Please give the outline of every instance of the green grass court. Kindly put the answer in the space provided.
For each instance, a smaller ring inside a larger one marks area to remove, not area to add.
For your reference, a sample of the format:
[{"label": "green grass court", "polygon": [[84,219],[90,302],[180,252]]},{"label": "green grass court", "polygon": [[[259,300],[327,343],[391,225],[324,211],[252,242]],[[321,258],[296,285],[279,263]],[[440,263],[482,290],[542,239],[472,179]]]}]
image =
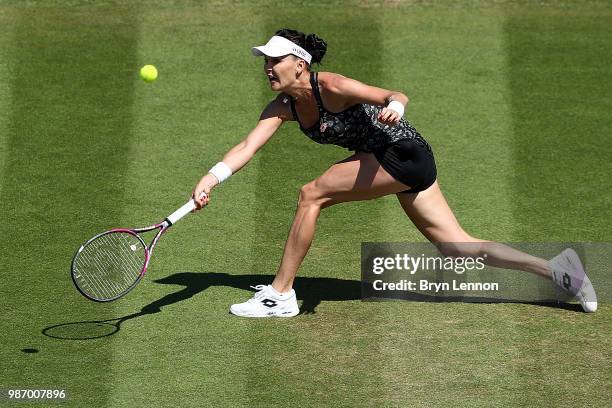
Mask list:
[{"label": "green grass court", "polygon": [[[600,407],[612,405],[611,311],[609,302],[601,302],[597,313],[588,315],[572,309],[520,304],[361,302],[353,288],[360,278],[360,242],[423,242],[394,197],[333,207],[323,211],[311,251],[298,275],[303,286],[323,286],[311,313],[286,320],[249,320],[228,315],[228,305],[248,298],[247,286],[270,282],[279,262],[300,187],[349,154],[341,148],[315,145],[293,124],[282,128],[247,167],[214,191],[213,204],[198,215],[188,217],[161,239],[145,280],[122,301],[97,305],[82,298],[73,287],[68,271],[74,251],[87,237],[111,227],[148,225],[166,216],[186,200],[199,177],[253,127],[263,106],[274,97],[262,72],[262,60],[250,56],[250,46],[263,44],[275,30],[285,27],[316,33],[329,43],[321,70],[333,71],[382,87],[404,91],[411,99],[406,115],[434,147],[442,189],[464,228],[476,236],[502,242],[612,242],[611,190],[612,66],[612,4],[608,1],[344,1],[277,2],[267,1],[57,1],[0,1],[0,249],[2,318],[0,388],[66,388],[73,407],[243,407],[276,406],[315,407]],[[139,316],[125,320],[116,334],[93,340],[61,340],[42,335],[42,329],[58,324],[119,318],[140,312]],[[137,75],[143,64],[155,64],[160,73],[157,82],[146,85]]]}]

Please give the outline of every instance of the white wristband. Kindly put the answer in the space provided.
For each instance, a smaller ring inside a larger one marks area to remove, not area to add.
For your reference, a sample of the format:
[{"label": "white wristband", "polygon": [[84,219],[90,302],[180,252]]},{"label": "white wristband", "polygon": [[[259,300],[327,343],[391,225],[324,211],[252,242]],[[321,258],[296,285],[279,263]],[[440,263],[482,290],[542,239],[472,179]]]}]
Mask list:
[{"label": "white wristband", "polygon": [[218,180],[220,184],[221,183],[232,175],[232,171],[230,167],[226,164],[223,162],[219,162],[209,170],[209,173],[213,174]]},{"label": "white wristband", "polygon": [[387,108],[393,110],[399,114],[401,118],[402,116],[403,118],[404,110],[404,106],[401,102],[397,101],[393,100],[395,101],[391,101],[387,106]]}]

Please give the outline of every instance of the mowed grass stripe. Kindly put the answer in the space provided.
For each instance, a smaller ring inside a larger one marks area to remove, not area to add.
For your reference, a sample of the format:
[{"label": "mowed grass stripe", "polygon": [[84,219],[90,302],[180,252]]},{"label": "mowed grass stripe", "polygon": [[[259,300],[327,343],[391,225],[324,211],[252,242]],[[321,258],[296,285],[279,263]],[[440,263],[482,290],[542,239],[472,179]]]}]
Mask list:
[{"label": "mowed grass stripe", "polygon": [[[433,146],[438,168],[438,182],[458,220],[469,233],[485,239],[512,240],[511,196],[511,186],[507,177],[514,164],[510,146],[511,120],[507,83],[505,75],[506,63],[503,24],[504,14],[497,10],[407,6],[400,11],[388,11],[385,16],[385,31],[386,67],[390,67],[389,81],[395,88],[405,90],[410,99],[406,116]],[[380,314],[382,352],[380,358],[385,360],[388,368],[383,374],[386,391],[384,399],[393,407],[408,404],[423,406],[487,406],[493,401],[498,404],[513,403],[512,393],[499,391],[499,382],[514,384],[516,373],[511,371],[500,372],[486,361],[497,359],[504,366],[512,359],[505,336],[514,331],[511,323],[497,321],[495,305],[483,305],[410,303],[375,304]],[[399,241],[420,241],[424,239],[405,216],[398,214],[395,223]],[[495,320],[500,332],[491,335],[491,345],[486,340],[487,329],[480,329],[478,325],[488,326],[487,319]],[[418,273],[410,278],[418,280]]]},{"label": "mowed grass stripe", "polygon": [[[9,57],[8,52],[12,38],[13,32],[13,23],[12,14],[9,14],[8,9],[0,7],[0,111],[2,114],[0,117],[0,180],[2,180],[6,156],[6,149],[8,141],[9,127],[9,118],[11,94],[10,95]],[[0,197],[2,197],[2,192],[0,189]],[[0,184],[1,189],[2,183]]]},{"label": "mowed grass stripe", "polygon": [[[594,3],[587,7],[510,9],[504,26],[509,64],[509,83],[511,87],[515,168],[513,180],[517,199],[513,201],[516,240],[569,242],[609,240],[611,218],[609,214],[610,191],[602,187],[611,177],[609,133],[612,95],[609,90],[611,57],[606,51],[612,38],[609,30],[612,14]],[[604,350],[609,350],[609,308],[603,303],[595,316],[557,309],[521,308],[515,315],[515,343],[521,345],[513,362],[523,392],[516,395],[516,403],[534,405],[534,401],[557,406],[603,406],[611,404],[606,384],[610,382],[609,358]],[[596,289],[606,286],[600,280],[605,276],[591,276]],[[590,379],[575,386],[568,393],[568,384],[574,384],[577,377]],[[558,359],[559,355],[572,355],[572,359]],[[538,330],[532,329],[530,322],[538,325]]]},{"label": "mowed grass stripe", "polygon": [[[145,279],[136,290],[120,302],[121,316],[142,310],[146,315],[128,321],[114,341],[112,406],[165,406],[166,401],[181,401],[181,406],[241,406],[241,400],[248,400],[247,363],[249,357],[242,347],[249,334],[242,321],[228,316],[229,302],[241,294],[245,285],[235,276],[247,269],[252,256],[249,246],[253,239],[249,224],[253,216],[254,185],[250,176],[255,170],[248,167],[214,190],[211,205],[196,215],[188,215],[169,231],[160,241]],[[249,46],[254,22],[244,6],[230,7],[233,24],[219,24],[227,15],[228,9],[202,5],[161,5],[139,14],[138,66],[148,63],[156,65],[159,71],[159,79],[150,85],[137,81],[133,108],[135,144],[131,150],[126,186],[130,196],[124,209],[134,224],[152,222],[167,215],[185,202],[195,183],[230,148],[241,140],[257,119],[259,106],[247,88],[259,89],[251,78]],[[134,392],[133,384],[123,379],[142,376],[143,371],[150,381],[139,385],[139,392]]]},{"label": "mowed grass stripe", "polygon": [[[8,292],[5,301],[10,308],[8,338],[1,357],[6,363],[1,382],[28,388],[44,385],[67,388],[74,406],[104,406],[109,391],[106,378],[112,347],[104,339],[94,343],[63,341],[44,337],[40,331],[49,325],[99,318],[100,311],[112,312],[112,306],[95,305],[82,299],[73,288],[69,276],[70,261],[75,250],[87,237],[120,218],[123,199],[123,180],[131,127],[132,81],[125,76],[127,66],[135,57],[135,20],[131,11],[121,8],[74,9],[20,6],[10,8],[14,31],[8,50],[11,94],[10,127],[6,148],[7,152],[2,181],[1,213],[7,215],[0,240],[2,264]],[[38,354],[23,354],[19,350],[25,347],[40,348]]]},{"label": "mowed grass stripe", "polygon": [[[8,155],[7,146],[9,141],[10,127],[11,95],[11,82],[9,74],[10,64],[10,45],[12,40],[15,20],[14,15],[5,8],[0,6],[0,111],[2,114],[0,117],[0,202],[4,201],[3,190],[4,184],[2,181],[6,165],[5,161]],[[11,333],[12,322],[7,319],[3,319],[0,329],[2,344],[11,344],[13,340]],[[10,291],[9,285],[3,285],[0,289],[0,297],[3,301],[2,305],[7,310],[10,306],[8,295]],[[0,242],[4,245],[0,248],[4,254],[7,251],[14,251],[14,248],[8,248],[8,243],[3,242],[0,236]],[[3,385],[11,379],[7,374],[1,377]],[[9,363],[8,355],[2,353],[2,357]],[[1,273],[7,273],[7,269],[0,267]],[[3,218],[6,217],[6,212],[0,213]],[[12,350],[11,356],[16,350]]]},{"label": "mowed grass stripe", "polygon": [[[530,14],[516,12],[509,14],[506,26],[512,93],[516,169],[514,183],[516,194],[524,199],[514,201],[514,216],[520,227],[521,237],[526,240],[590,241],[610,241],[612,218],[609,211],[612,193],[604,186],[612,175],[610,134],[612,99],[612,91],[608,85],[612,79],[612,55],[607,51],[612,40],[609,28],[612,18],[611,11],[576,7],[568,11],[554,8],[550,10],[536,9]],[[544,216],[534,217],[534,211],[541,212]]]},{"label": "mowed grass stripe", "polygon": [[[286,321],[270,320],[248,322],[252,332],[247,341],[252,358],[248,365],[250,406],[297,401],[303,406],[324,406],[335,403],[360,405],[379,392],[381,365],[375,360],[364,358],[365,354],[376,353],[376,343],[353,337],[346,327],[369,326],[367,315],[357,312],[359,291],[348,290],[354,302],[333,302],[334,306],[328,306],[326,300],[341,299],[348,293],[345,284],[359,281],[359,254],[361,241],[384,239],[384,229],[380,227],[381,202],[341,204],[323,211],[317,225],[317,234],[307,257],[299,272],[296,286],[299,302],[307,312],[315,312]],[[334,163],[351,155],[349,151],[337,147],[316,145],[300,132],[296,122],[284,126],[258,155],[256,233],[253,275],[263,274],[260,284],[270,282],[279,264],[285,240],[294,215],[296,202],[300,187],[319,176]],[[260,40],[262,44],[279,28],[294,28],[308,34],[314,32],[328,42],[328,52],[321,66],[315,66],[315,70],[337,72],[369,83],[380,84],[382,60],[379,25],[375,14],[360,8],[293,7],[282,9],[282,13],[266,13]],[[262,107],[275,96],[270,90],[259,61],[262,92]],[[336,288],[326,283],[329,278],[338,279]]]}]

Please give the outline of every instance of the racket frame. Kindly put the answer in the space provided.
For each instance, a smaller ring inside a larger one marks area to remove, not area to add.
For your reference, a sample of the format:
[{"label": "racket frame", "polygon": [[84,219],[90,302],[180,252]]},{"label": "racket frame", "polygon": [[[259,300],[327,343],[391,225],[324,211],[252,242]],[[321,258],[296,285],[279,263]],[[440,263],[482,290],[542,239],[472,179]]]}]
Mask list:
[{"label": "racket frame", "polygon": [[[102,303],[110,302],[118,299],[130,292],[140,281],[146,272],[154,249],[158,241],[171,225],[166,219],[162,222],[151,226],[140,228],[117,228],[106,231],[96,235],[81,245],[73,257],[71,265],[71,277],[74,284],[78,291],[89,300]],[[127,233],[138,239],[145,251],[143,266],[138,276],[128,288],[112,298],[97,298],[86,292],[79,284],[75,275],[76,267],[75,263],[80,254],[86,246],[95,240],[101,237],[113,233]],[[153,231],[159,229],[149,246],[139,234]]]},{"label": "racket frame", "polygon": [[[81,245],[73,257],[71,265],[71,277],[75,286],[80,293],[88,299],[94,301],[103,303],[113,301],[118,299],[130,292],[140,281],[146,272],[154,249],[159,239],[169,228],[186,215],[193,211],[196,207],[195,201],[191,198],[190,200],[159,223],[148,227],[138,228],[115,228],[96,235]],[[128,233],[137,238],[143,246],[145,253],[145,260],[141,271],[131,286],[117,295],[111,298],[95,298],[85,292],[76,281],[75,274],[75,262],[79,255],[88,244],[100,237],[112,233]],[[155,230],[159,229],[149,247],[139,234]],[[203,192],[200,197],[202,198],[207,195]]]}]

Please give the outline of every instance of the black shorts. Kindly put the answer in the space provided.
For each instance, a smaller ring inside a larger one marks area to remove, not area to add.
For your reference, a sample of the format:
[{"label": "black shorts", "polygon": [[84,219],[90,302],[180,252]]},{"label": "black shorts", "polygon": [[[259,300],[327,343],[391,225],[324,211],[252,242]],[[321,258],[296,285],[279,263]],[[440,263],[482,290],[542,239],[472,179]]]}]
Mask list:
[{"label": "black shorts", "polygon": [[421,140],[405,139],[396,142],[380,150],[374,152],[375,157],[385,170],[398,181],[411,187],[409,190],[402,191],[401,193],[417,193],[430,187],[436,180],[437,172],[433,153],[430,146],[425,142]]}]

